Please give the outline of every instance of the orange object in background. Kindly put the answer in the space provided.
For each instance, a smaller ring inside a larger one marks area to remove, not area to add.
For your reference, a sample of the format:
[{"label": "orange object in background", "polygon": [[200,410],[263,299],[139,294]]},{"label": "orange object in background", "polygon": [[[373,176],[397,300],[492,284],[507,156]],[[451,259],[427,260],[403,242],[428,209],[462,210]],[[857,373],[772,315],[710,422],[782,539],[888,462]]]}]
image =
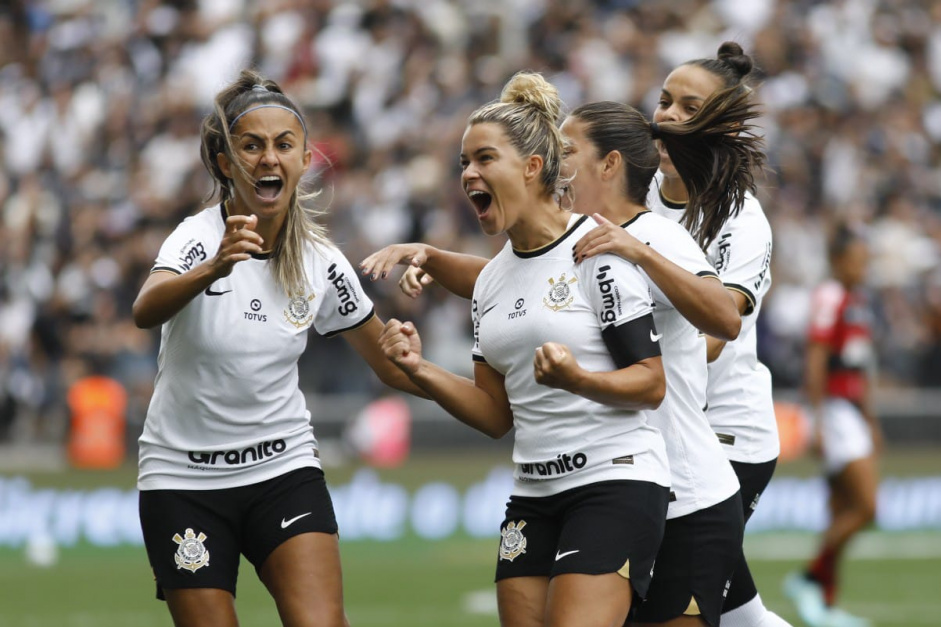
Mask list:
[{"label": "orange object in background", "polygon": [[801,405],[795,403],[775,401],[774,406],[775,414],[780,440],[780,451],[779,460],[784,461],[794,460],[804,455],[807,451],[810,443],[811,427],[810,421]]},{"label": "orange object in background", "polygon": [[67,400],[71,413],[71,426],[68,447],[68,453],[71,464],[78,468],[110,469],[120,466],[125,457],[125,414],[127,403],[127,395],[122,385],[113,379],[102,376],[90,376],[78,380],[69,390]]}]

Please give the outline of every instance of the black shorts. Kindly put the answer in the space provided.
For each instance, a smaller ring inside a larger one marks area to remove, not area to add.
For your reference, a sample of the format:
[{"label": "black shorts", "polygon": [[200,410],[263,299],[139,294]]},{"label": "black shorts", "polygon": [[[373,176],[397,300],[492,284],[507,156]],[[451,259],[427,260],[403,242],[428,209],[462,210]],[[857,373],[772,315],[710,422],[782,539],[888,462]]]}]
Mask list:
[{"label": "black shorts", "polygon": [[739,480],[745,521],[747,522],[757,507],[760,497],[770,482],[776,466],[777,459],[762,463],[731,462],[733,469]]},{"label": "black shorts", "polygon": [[740,494],[736,493],[733,497],[711,507],[683,516],[668,520],[647,597],[644,603],[635,608],[631,618],[634,623],[660,623],[682,616],[689,608],[691,600],[695,598],[701,616],[710,627],[718,626],[723,603],[735,568],[741,555],[744,527]]},{"label": "black shorts", "polygon": [[552,576],[570,573],[603,574],[616,572],[631,580],[632,586],[641,599],[646,595],[650,580],[650,572],[663,534],[669,495],[669,489],[650,482],[626,480],[600,482],[572,489],[547,497],[511,496],[507,505],[506,518],[502,525],[495,580],[526,576]]},{"label": "black shorts", "polygon": [[298,469],[264,482],[235,488],[211,490],[143,490],[139,496],[139,510],[145,545],[157,586],[157,599],[163,599],[163,589],[190,588],[216,588],[226,590],[235,595],[240,555],[244,554],[257,571],[275,548],[291,537],[307,532],[337,533],[336,519],[322,470],[313,467]]}]

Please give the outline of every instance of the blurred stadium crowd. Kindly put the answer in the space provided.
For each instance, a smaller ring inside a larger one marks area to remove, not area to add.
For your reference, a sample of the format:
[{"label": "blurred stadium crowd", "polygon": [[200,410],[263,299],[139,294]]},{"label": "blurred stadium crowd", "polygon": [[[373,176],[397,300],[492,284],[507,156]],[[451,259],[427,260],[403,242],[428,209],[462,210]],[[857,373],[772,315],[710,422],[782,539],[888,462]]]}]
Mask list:
[{"label": "blurred stadium crowd", "polygon": [[[483,238],[459,188],[458,145],[468,112],[494,97],[510,74],[523,67],[544,72],[570,107],[600,98],[626,101],[651,114],[664,76],[679,62],[713,55],[723,39],[738,40],[761,68],[759,88],[771,166],[760,193],[775,232],[774,285],[761,318],[761,353],[781,388],[798,385],[809,289],[827,273],[825,238],[834,221],[850,218],[870,225],[882,385],[941,386],[941,3],[921,0],[596,0],[87,0],[9,0],[0,4],[0,295],[0,440],[58,439],[67,425],[66,393],[73,380],[93,372],[112,375],[129,389],[131,423],[142,420],[154,375],[158,333],[136,329],[129,308],[165,236],[181,219],[199,209],[211,187],[199,159],[198,126],[216,90],[250,64],[280,83],[307,112],[331,234],[354,264],[384,244],[421,239],[446,248],[490,255],[504,240]],[[468,369],[470,340],[468,306],[431,288],[417,301],[401,296],[392,280],[370,285],[381,316],[415,319],[430,358],[455,369]],[[377,391],[343,342],[312,337],[302,368],[302,387],[314,393]]]}]

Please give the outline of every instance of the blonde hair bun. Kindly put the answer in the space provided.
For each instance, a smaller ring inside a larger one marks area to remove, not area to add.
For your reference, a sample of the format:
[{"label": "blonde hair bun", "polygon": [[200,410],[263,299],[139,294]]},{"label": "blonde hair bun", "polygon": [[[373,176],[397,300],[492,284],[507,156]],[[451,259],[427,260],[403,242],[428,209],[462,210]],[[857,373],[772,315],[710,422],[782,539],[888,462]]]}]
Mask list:
[{"label": "blonde hair bun", "polygon": [[546,80],[540,73],[522,71],[515,74],[506,84],[501,93],[500,101],[504,103],[510,103],[530,106],[536,109],[554,123],[558,121],[562,112],[562,103],[557,88]]}]

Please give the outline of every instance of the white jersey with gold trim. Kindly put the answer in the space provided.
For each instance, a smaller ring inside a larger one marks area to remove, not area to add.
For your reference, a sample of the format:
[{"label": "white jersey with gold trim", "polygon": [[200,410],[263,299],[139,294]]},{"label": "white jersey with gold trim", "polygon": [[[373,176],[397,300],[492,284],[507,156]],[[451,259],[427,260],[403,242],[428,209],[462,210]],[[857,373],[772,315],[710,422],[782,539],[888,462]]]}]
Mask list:
[{"label": "white jersey with gold trim", "polygon": [[[749,463],[763,463],[778,457],[780,448],[773,402],[770,371],[758,360],[756,321],[761,309],[762,299],[771,287],[772,232],[759,201],[748,192],[741,212],[727,221],[707,250],[707,258],[727,288],[742,293],[748,302],[738,339],[726,344],[720,356],[708,366],[707,407],[706,416],[723,445],[722,449],[731,461]],[[663,175],[658,171],[648,193],[647,204],[654,212],[677,222],[681,220],[686,206],[666,202],[658,191]]]},{"label": "white jersey with gold trim", "polygon": [[[140,443],[138,489],[219,489],[258,483],[300,467],[320,467],[309,411],[298,383],[297,360],[306,347],[308,328],[328,337],[362,325],[373,316],[373,305],[358,282],[358,276],[339,249],[326,245],[309,246],[304,255],[309,289],[290,298],[277,286],[265,255],[236,263],[230,276],[217,280],[162,326],[157,376]],[[184,220],[164,242],[152,270],[181,274],[213,257],[225,232],[225,213],[216,205]]]},{"label": "white jersey with gold trim", "polygon": [[651,313],[650,293],[645,281],[634,265],[613,255],[600,255],[576,265],[572,257],[572,245],[596,224],[583,216],[573,216],[567,232],[554,242],[533,252],[514,251],[509,243],[486,265],[475,285],[472,308],[475,336],[473,359],[487,364],[505,377],[505,386],[514,417],[515,437],[513,460],[516,465],[514,494],[521,496],[546,496],[579,486],[605,480],[642,480],[669,487],[670,479],[663,439],[658,430],[648,424],[647,413],[608,406],[565,391],[535,382],[533,364],[535,349],[550,341],[567,345],[582,368],[591,371],[613,371],[617,368],[602,337],[603,328],[624,324]]},{"label": "white jersey with gold trim", "polygon": [[[667,519],[676,518],[710,507],[733,496],[739,488],[739,482],[705,416],[707,385],[706,343],[704,337],[673,305],[664,293],[641,269],[653,296],[655,325],[662,336],[660,341],[667,386],[666,396],[658,409],[649,411],[650,423],[658,428],[664,437],[671,470],[672,493]],[[622,226],[625,230],[686,271],[699,276],[716,276],[716,272],[689,233],[679,224],[651,212],[642,212]]]}]

